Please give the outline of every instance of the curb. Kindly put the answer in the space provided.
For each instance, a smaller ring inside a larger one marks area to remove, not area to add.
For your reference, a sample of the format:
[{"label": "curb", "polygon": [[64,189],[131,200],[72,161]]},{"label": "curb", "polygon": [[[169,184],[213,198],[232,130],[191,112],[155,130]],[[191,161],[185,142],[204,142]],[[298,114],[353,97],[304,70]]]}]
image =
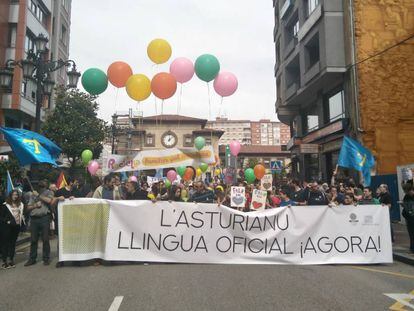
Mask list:
[{"label": "curb", "polygon": [[414,257],[400,252],[393,252],[393,258],[397,261],[398,261],[402,262],[406,264],[413,265],[414,267]]}]

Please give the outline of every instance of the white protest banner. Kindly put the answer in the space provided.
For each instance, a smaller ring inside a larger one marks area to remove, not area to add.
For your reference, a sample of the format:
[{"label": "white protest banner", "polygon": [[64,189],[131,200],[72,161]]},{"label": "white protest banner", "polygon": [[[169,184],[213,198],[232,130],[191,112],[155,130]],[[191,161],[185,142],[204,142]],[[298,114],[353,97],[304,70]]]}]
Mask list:
[{"label": "white protest banner", "polygon": [[263,190],[253,189],[252,198],[252,200],[250,205],[250,209],[259,211],[260,210],[264,210],[265,208],[266,202],[267,192]]},{"label": "white protest banner", "polygon": [[98,199],[73,199],[59,203],[59,261],[87,260],[100,257],[105,260],[124,261],[243,264],[355,264],[392,263],[392,249],[388,208],[377,205],[347,206],[334,207],[322,206],[293,206],[246,213],[214,204],[170,202],[158,202],[154,204],[149,201],[113,201]]},{"label": "white protest banner", "polygon": [[261,185],[263,189],[263,190],[267,191],[272,190],[272,188],[273,178],[271,174],[265,174],[261,180]]},{"label": "white protest banner", "polygon": [[231,189],[231,207],[245,207],[246,198],[245,195],[245,188],[243,187],[238,187],[232,186]]},{"label": "white protest banner", "polygon": [[156,150],[145,150],[132,155],[122,155],[108,154],[103,160],[103,171],[107,174],[111,172],[121,172],[142,170],[157,169],[182,166],[189,166],[198,167],[203,162],[207,164],[211,164],[215,162],[214,151],[212,146],[207,146],[199,151],[194,148],[176,148]]}]

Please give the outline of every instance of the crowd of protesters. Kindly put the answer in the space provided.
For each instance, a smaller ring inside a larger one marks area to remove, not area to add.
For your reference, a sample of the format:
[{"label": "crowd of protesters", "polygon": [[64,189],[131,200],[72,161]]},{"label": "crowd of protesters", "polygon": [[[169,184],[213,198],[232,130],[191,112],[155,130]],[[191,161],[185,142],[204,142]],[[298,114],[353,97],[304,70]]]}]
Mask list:
[{"label": "crowd of protesters", "polygon": [[[58,202],[75,198],[98,198],[112,200],[151,200],[154,204],[158,201],[209,203],[214,203],[231,207],[230,201],[231,186],[224,183],[222,179],[215,177],[213,181],[208,182],[197,179],[193,181],[172,183],[163,180],[150,184],[145,180],[132,176],[123,182],[118,174],[109,174],[103,178],[102,183],[96,180],[90,185],[81,178],[66,177],[67,185],[58,190],[55,183],[44,180],[38,182],[36,189],[24,184],[21,190],[13,190],[0,206],[0,235],[2,262],[2,269],[7,269],[15,267],[14,257],[17,238],[20,232],[27,229],[30,233],[30,256],[25,266],[37,264],[38,246],[39,239],[43,240],[42,259],[44,265],[50,265],[50,237],[58,233]],[[287,179],[273,184],[272,190],[267,191],[266,209],[301,205],[305,206],[326,205],[333,207],[339,207],[347,205],[380,204],[391,207],[391,197],[387,185],[380,185],[376,190],[356,184],[352,179],[335,180],[335,172],[330,184],[315,181],[307,182],[301,182]],[[405,192],[403,216],[405,217],[410,238],[410,250],[414,253],[414,193],[413,182],[402,185]],[[245,187],[245,206],[238,209],[249,213],[253,189],[262,189],[260,182],[249,184],[240,178],[235,186]],[[57,267],[63,264],[58,262]]]}]

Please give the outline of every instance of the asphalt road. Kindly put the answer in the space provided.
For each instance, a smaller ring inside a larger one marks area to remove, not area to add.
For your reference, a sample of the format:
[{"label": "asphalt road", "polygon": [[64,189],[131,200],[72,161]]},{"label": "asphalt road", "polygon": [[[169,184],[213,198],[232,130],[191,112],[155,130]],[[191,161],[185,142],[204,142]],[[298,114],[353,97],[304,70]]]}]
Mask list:
[{"label": "asphalt road", "polygon": [[[261,310],[390,310],[391,305],[395,305],[391,310],[414,310],[414,306],[399,308],[395,300],[384,295],[385,293],[398,294],[408,294],[414,290],[414,267],[397,262],[391,265],[349,266],[305,266],[235,265],[127,264],[108,266],[97,266],[89,265],[78,267],[70,266],[57,269],[54,265],[56,257],[50,266],[43,266],[41,262],[31,267],[23,267],[29,249],[25,248],[18,253],[16,269],[0,270],[0,311],[26,310],[83,310],[122,310]],[[54,242],[51,249],[57,249]]]}]

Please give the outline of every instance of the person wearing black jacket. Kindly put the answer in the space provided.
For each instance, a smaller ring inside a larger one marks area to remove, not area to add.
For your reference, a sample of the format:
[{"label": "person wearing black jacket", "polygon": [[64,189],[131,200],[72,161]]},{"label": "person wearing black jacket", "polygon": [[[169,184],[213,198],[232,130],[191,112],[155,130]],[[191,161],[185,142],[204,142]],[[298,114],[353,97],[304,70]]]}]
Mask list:
[{"label": "person wearing black jacket", "polygon": [[1,243],[2,249],[2,257],[3,263],[1,267],[3,269],[14,268],[15,266],[14,259],[16,242],[22,225],[24,221],[23,210],[24,210],[24,206],[21,200],[20,194],[17,190],[13,190],[7,198],[5,203],[0,206],[0,227],[2,239]]},{"label": "person wearing black jacket", "polygon": [[407,229],[409,235],[410,241],[410,252],[414,254],[414,189],[413,185],[409,183],[406,183],[402,185],[405,195],[403,199],[403,209],[402,214],[406,221]]},{"label": "person wearing black jacket", "polygon": [[317,182],[313,182],[312,184],[311,182],[311,186],[310,190],[306,196],[306,204],[309,206],[326,205],[330,204],[325,193],[324,192],[319,190],[319,186]]},{"label": "person wearing black jacket", "polygon": [[138,189],[138,183],[133,181],[128,181],[125,186],[126,186],[126,190],[125,199],[128,200],[148,200],[148,192],[141,189]]}]

